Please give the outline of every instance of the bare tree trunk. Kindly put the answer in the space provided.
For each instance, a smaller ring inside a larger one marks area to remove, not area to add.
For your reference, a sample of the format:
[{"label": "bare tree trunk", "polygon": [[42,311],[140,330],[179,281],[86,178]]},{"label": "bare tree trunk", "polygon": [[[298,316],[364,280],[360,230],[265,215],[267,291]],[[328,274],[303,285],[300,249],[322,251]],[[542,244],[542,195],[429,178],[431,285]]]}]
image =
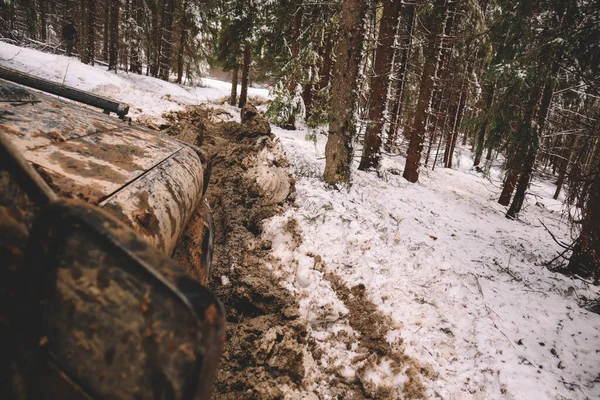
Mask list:
[{"label": "bare tree trunk", "polygon": [[[547,75],[546,83],[538,83],[532,90],[530,101],[528,108],[533,107],[526,111],[523,123],[523,134],[529,138],[528,142],[529,146],[512,203],[507,212],[506,217],[510,219],[515,219],[518,215],[524,202],[526,193],[532,178],[540,142],[540,136],[544,130],[551,103],[554,90],[554,77],[558,72],[559,67],[558,63],[554,62],[549,75]],[[538,117],[537,127],[533,126],[532,120],[535,109],[541,101]]]},{"label": "bare tree trunk", "polygon": [[46,11],[47,5],[47,0],[39,0],[40,16],[40,24],[41,38],[42,42],[46,42],[47,38],[47,15]]},{"label": "bare tree trunk", "polygon": [[148,40],[149,50],[148,58],[149,70],[150,75],[154,77],[158,77],[159,67],[159,60],[161,41],[161,33],[159,17],[161,13],[162,8],[160,5],[160,0],[155,0],[148,2],[150,8],[151,18],[151,31],[152,37]]},{"label": "bare tree trunk", "polygon": [[231,93],[229,101],[229,105],[236,106],[237,96],[238,77],[239,73],[239,64],[236,64],[233,70],[232,71],[232,82]]},{"label": "bare tree trunk", "polygon": [[[484,148],[485,139],[485,135],[487,128],[487,123],[483,123],[479,126],[479,130],[476,143],[476,147],[474,163],[473,167],[476,167],[480,164]],[[493,99],[494,98],[495,84],[491,83],[485,87],[485,93],[484,95],[485,99],[485,103],[484,107],[481,111],[482,113],[486,113],[492,105]]]},{"label": "bare tree trunk", "polygon": [[109,49],[110,15],[110,2],[113,0],[104,0],[104,16],[103,43],[103,47],[102,56],[104,61],[108,61],[109,57]]},{"label": "bare tree trunk", "polygon": [[87,12],[88,0],[80,0],[80,13],[81,17],[80,19],[79,40],[79,44],[78,48],[81,62],[85,64],[89,64],[89,55],[87,50],[88,30]]},{"label": "bare tree trunk", "polygon": [[556,189],[552,199],[557,200],[562,189],[567,173],[572,162],[574,152],[574,148],[578,148],[579,139],[579,135],[575,140],[573,135],[569,135],[569,138],[566,140],[565,147],[562,153],[563,157],[559,164],[559,174],[558,178],[556,182]]},{"label": "bare tree trunk", "polygon": [[352,157],[353,153],[352,142],[356,134],[354,115],[358,92],[357,87],[357,80],[364,36],[364,25],[362,20],[367,10],[367,0],[344,0],[339,34],[341,39],[338,49],[331,91],[329,131],[325,152],[326,156],[326,164],[323,178],[326,183],[333,184],[346,184],[350,183]]},{"label": "bare tree trunk", "polygon": [[414,118],[407,155],[406,164],[403,177],[411,182],[417,182],[419,175],[419,166],[425,135],[425,127],[435,81],[441,46],[441,37],[447,15],[447,0],[436,0],[434,6],[431,17],[431,30],[427,42],[426,55],[425,62],[421,79],[419,97]]},{"label": "bare tree trunk", "polygon": [[251,48],[250,44],[246,43],[244,47],[243,64],[242,70],[241,87],[240,95],[239,100],[239,107],[242,108],[244,107],[247,101],[247,96],[249,80],[249,71],[251,60]]},{"label": "bare tree trunk", "polygon": [[[130,72],[138,74],[142,74],[142,64],[140,56],[141,46],[141,39],[137,31],[133,33],[134,36],[130,50],[131,57],[130,58]],[[131,10],[133,19],[138,27],[142,25],[142,4],[140,0],[133,0],[131,4],[133,10]]]},{"label": "bare tree trunk", "polygon": [[503,187],[498,203],[504,206],[508,206],[510,202],[514,188],[516,185],[519,177],[518,168],[511,168],[508,172]]},{"label": "bare tree trunk", "polygon": [[[589,197],[587,202],[582,206],[582,221],[580,234],[575,243],[567,268],[569,272],[573,273],[585,278],[592,277],[595,283],[600,282],[600,224],[597,222],[600,221],[600,165],[596,165],[592,170],[590,176],[592,180],[589,190]],[[596,160],[600,159],[600,154],[595,153]]]},{"label": "bare tree trunk", "polygon": [[407,29],[406,34],[402,42],[402,47],[400,60],[395,79],[397,83],[397,88],[392,107],[391,116],[391,122],[389,126],[386,143],[385,147],[386,151],[391,151],[397,139],[399,125],[403,108],[406,82],[406,74],[408,67],[408,63],[412,47],[412,40],[415,21],[415,5],[410,3],[405,5],[407,12]]},{"label": "bare tree trunk", "polygon": [[[296,2],[298,6],[294,15],[291,43],[291,55],[290,62],[294,62],[298,57],[300,46],[299,40],[302,26],[302,2]],[[298,78],[292,68],[292,75],[288,84],[287,89],[293,97],[298,83]],[[291,129],[295,129],[295,125],[296,115],[291,112],[285,125]]]},{"label": "bare tree trunk", "polygon": [[[188,29],[188,16],[187,16],[189,4],[189,0],[184,0],[182,8],[182,18],[180,35],[180,39],[178,51],[177,64],[177,78],[176,82],[181,84],[182,80],[183,73],[185,48],[187,39]],[[232,105],[235,105],[235,99],[234,99]],[[237,71],[236,73],[236,82],[237,80]]]},{"label": "bare tree trunk", "polygon": [[334,39],[336,34],[335,30],[330,28],[326,34],[325,43],[321,66],[320,71],[320,79],[318,85],[318,90],[322,90],[328,86],[331,80],[331,73],[333,61],[332,56],[333,47],[335,43]]},{"label": "bare tree trunk", "polygon": [[373,71],[374,75],[371,84],[372,99],[369,109],[369,119],[365,135],[362,156],[358,169],[362,170],[379,169],[381,160],[381,149],[383,129],[385,122],[383,116],[386,108],[391,69],[392,69],[393,47],[395,37],[395,33],[402,4],[400,0],[387,0],[384,3],[377,41],[376,58]]},{"label": "bare tree trunk", "polygon": [[160,59],[160,78],[163,80],[168,81],[170,73],[171,60],[172,54],[172,39],[173,17],[175,5],[175,0],[165,0],[165,5],[162,23],[162,41]]},{"label": "bare tree trunk", "polygon": [[455,150],[456,143],[459,135],[460,129],[464,115],[468,94],[468,85],[469,83],[468,78],[472,72],[472,67],[467,68],[467,74],[464,78],[460,93],[459,103],[454,119],[452,129],[452,138],[451,145],[446,166],[448,168],[452,168],[453,159],[453,155]]},{"label": "bare tree trunk", "polygon": [[534,125],[534,119],[535,111],[539,103],[543,90],[543,83],[538,83],[531,91],[527,107],[524,116],[517,134],[525,141],[523,148],[525,153],[515,193],[511,204],[505,216],[510,219],[515,219],[520,211],[524,202],[527,189],[533,173],[536,158],[539,146],[539,128]]},{"label": "bare tree trunk", "polygon": [[119,0],[110,0],[110,32],[109,55],[109,65],[107,69],[117,71],[118,58],[119,28]]},{"label": "bare tree trunk", "polygon": [[94,65],[95,51],[95,39],[96,17],[96,2],[92,0],[88,2],[87,8],[87,20],[88,24],[87,29],[88,29],[87,36],[87,56],[91,65]]}]

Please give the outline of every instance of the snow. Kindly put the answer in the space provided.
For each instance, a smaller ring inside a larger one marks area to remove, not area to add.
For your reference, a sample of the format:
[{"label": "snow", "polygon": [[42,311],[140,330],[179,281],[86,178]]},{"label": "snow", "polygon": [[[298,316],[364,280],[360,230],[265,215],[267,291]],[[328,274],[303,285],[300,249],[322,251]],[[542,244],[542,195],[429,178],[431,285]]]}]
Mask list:
[{"label": "snow", "polygon": [[[217,101],[229,95],[232,84],[204,77],[201,81],[201,86],[187,86],[170,83],[150,77],[119,71],[115,73],[100,65],[92,66],[81,63],[78,58],[45,53],[32,49],[19,47],[0,41],[0,65],[22,71],[37,76],[126,103],[130,105],[130,116],[139,119],[159,117],[165,112],[184,108],[184,106]],[[269,90],[249,87],[249,96],[266,98]]]},{"label": "snow", "polygon": [[[577,299],[598,297],[599,288],[549,271],[542,265],[556,255],[559,248],[542,225],[541,221],[562,241],[571,242],[561,203],[551,199],[554,189],[551,183],[535,181],[532,190],[537,196],[528,198],[519,222],[505,219],[505,209],[496,202],[500,191],[499,172],[493,169],[490,180],[473,171],[468,149],[462,149],[453,169],[422,170],[419,182],[413,185],[394,173],[403,170],[404,160],[401,156],[384,156],[382,176],[355,170],[352,188],[328,188],[320,178],[323,170],[326,136],[303,127],[295,132],[273,128],[296,177],[296,206],[264,223],[264,238],[270,240],[275,261],[268,266],[299,299],[300,311],[324,356],[317,361],[308,352],[304,355],[307,375],[304,393],[288,393],[289,398],[331,398],[326,377],[332,370],[351,381],[359,372],[366,383],[400,389],[407,379],[406,369],[395,372],[386,359],[362,372],[353,360],[359,353],[356,343],[350,346],[335,338],[357,336],[347,321],[349,311],[324,275],[330,272],[339,275],[349,287],[364,283],[368,298],[393,321],[386,338],[394,346],[401,346],[406,354],[434,371],[424,381],[427,398],[460,399],[600,399],[600,317],[578,306]],[[188,87],[133,74],[107,72],[105,67],[84,65],[74,58],[53,55],[0,43],[0,64],[128,103],[135,118],[159,117],[164,112],[199,103],[218,101],[229,94],[231,84],[204,78],[202,87]],[[297,221],[302,238],[300,242],[284,228],[291,219]],[[250,89],[250,96],[268,97],[266,89]],[[231,284],[226,276],[221,276],[222,285]]]},{"label": "snow", "polygon": [[[562,241],[571,242],[560,202],[551,199],[554,188],[545,182],[534,182],[532,189],[537,199],[529,197],[519,222],[504,218],[506,209],[496,202],[500,192],[497,170],[489,181],[471,169],[470,157],[464,156],[457,160],[458,170],[440,168],[422,172],[419,183],[412,184],[391,172],[403,170],[404,158],[384,156],[383,177],[355,170],[351,189],[330,189],[322,181],[326,135],[317,135],[317,144],[305,138],[309,131],[290,131],[274,128],[297,176],[297,203],[299,207],[271,220],[266,227],[266,235],[274,239],[274,252],[283,260],[282,265],[297,264],[297,273],[307,277],[294,284],[305,298],[302,304],[308,315],[329,306],[331,319],[339,318],[339,301],[332,290],[324,289],[318,271],[306,266],[301,258],[307,254],[320,254],[327,269],[342,277],[349,287],[363,283],[372,301],[398,324],[399,328],[390,332],[387,339],[396,343],[401,337],[407,354],[432,367],[438,378],[425,381],[428,397],[450,399],[531,399],[598,398],[600,394],[600,316],[578,307],[577,296],[596,298],[599,289],[550,271],[542,264],[554,257],[559,249],[539,221],[544,222]],[[291,255],[282,243],[282,222],[296,216],[305,240]],[[388,381],[397,386],[401,379],[385,371],[369,371],[382,384]]]}]

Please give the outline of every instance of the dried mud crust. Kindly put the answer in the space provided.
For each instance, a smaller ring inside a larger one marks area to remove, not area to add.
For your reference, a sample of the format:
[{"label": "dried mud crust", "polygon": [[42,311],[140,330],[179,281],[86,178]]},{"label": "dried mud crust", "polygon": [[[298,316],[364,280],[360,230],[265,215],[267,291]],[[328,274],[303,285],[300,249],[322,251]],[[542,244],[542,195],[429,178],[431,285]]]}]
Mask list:
[{"label": "dried mud crust", "polygon": [[[278,263],[271,255],[271,243],[261,238],[263,221],[283,212],[294,201],[294,180],[288,177],[289,188],[285,183],[265,184],[260,179],[270,176],[281,181],[281,168],[287,166],[287,160],[265,155],[275,146],[272,136],[245,135],[246,126],[219,117],[228,111],[199,107],[195,107],[166,117],[171,121],[170,135],[202,146],[212,159],[212,175],[206,196],[211,206],[215,223],[215,246],[209,286],[225,305],[228,324],[226,340],[212,395],[216,399],[267,399],[294,398],[317,399],[324,395],[314,377],[327,383],[327,398],[352,399],[376,399],[397,398],[399,393],[388,388],[371,386],[364,376],[369,368],[385,359],[390,360],[393,370],[403,371],[408,378],[401,391],[401,398],[423,398],[424,389],[420,377],[430,372],[402,353],[401,346],[392,346],[384,339],[392,322],[380,312],[365,294],[363,286],[348,288],[338,276],[327,272],[324,277],[349,310],[348,323],[359,337],[339,335],[331,338],[348,347],[359,340],[359,358],[347,362],[359,366],[355,379],[348,379],[335,369],[318,366],[325,350],[311,335],[311,328],[306,320],[299,317],[298,297],[281,285],[281,279],[274,275],[272,265]],[[302,234],[295,219],[290,219],[285,228],[292,236],[296,247],[302,243]],[[282,190],[290,192],[283,197]]]}]

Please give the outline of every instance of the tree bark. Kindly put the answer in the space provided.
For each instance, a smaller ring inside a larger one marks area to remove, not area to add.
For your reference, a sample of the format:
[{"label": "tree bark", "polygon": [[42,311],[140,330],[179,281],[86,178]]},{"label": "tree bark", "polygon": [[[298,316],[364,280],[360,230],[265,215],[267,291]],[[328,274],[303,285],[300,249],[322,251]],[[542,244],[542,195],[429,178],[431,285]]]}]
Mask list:
[{"label": "tree bark", "polygon": [[93,1],[88,1],[87,8],[87,47],[86,51],[89,62],[92,65],[94,65],[95,51],[95,39],[96,17],[96,2],[92,0]]},{"label": "tree bark", "polygon": [[[519,179],[513,200],[507,212],[506,217],[510,219],[516,219],[524,202],[526,193],[533,175],[535,164],[541,138],[540,137],[544,130],[551,103],[554,90],[554,77],[558,72],[559,67],[558,63],[554,62],[549,75],[546,75],[546,83],[539,83],[533,88],[528,106],[522,126],[522,133],[527,139],[528,148],[527,153]],[[533,119],[533,115],[538,103],[540,103],[537,121],[537,126],[534,126]]]},{"label": "tree bark", "polygon": [[241,82],[241,88],[239,100],[239,108],[243,108],[247,101],[247,96],[249,80],[249,71],[251,60],[251,44],[246,43],[244,47],[243,62]]},{"label": "tree bark", "polygon": [[333,62],[332,56],[333,48],[335,42],[334,38],[335,38],[336,33],[334,29],[329,28],[326,34],[324,49],[320,71],[320,79],[318,85],[318,90],[326,89],[331,80],[331,73]]},{"label": "tree bark", "polygon": [[110,32],[109,55],[109,64],[107,69],[117,71],[118,57],[119,28],[119,0],[110,0]]},{"label": "tree bark", "polygon": [[325,151],[326,159],[326,164],[323,178],[326,183],[333,184],[350,184],[351,166],[353,154],[352,142],[356,134],[354,115],[358,93],[357,86],[357,80],[361,56],[364,33],[363,18],[367,10],[367,0],[344,0],[343,4],[341,21],[339,33],[342,41],[339,43],[331,90],[329,129],[328,138]]},{"label": "tree bark", "polygon": [[[183,73],[185,48],[187,39],[188,29],[188,16],[187,16],[189,4],[189,0],[184,0],[182,8],[182,18],[180,36],[180,40],[178,49],[177,66],[177,78],[176,82],[181,84],[182,80]],[[232,105],[235,105],[235,99],[234,99]],[[237,81],[237,75],[236,77],[236,83]]]},{"label": "tree bark", "polygon": [[405,5],[407,12],[407,29],[406,34],[402,42],[402,46],[400,60],[395,79],[397,83],[397,88],[393,103],[391,115],[391,122],[388,129],[386,144],[386,151],[391,151],[397,139],[399,125],[403,108],[406,82],[406,74],[408,67],[408,63],[412,47],[412,39],[415,22],[415,5],[410,3]]},{"label": "tree bark", "polygon": [[[585,278],[592,277],[596,283],[600,280],[600,224],[597,222],[600,221],[600,165],[597,165],[590,175],[592,180],[590,187],[588,200],[583,206],[582,212],[583,217],[580,234],[575,243],[567,268],[569,272],[573,273]],[[600,154],[595,154],[596,158],[600,160]]]},{"label": "tree bark", "polygon": [[239,76],[239,64],[236,64],[233,70],[232,71],[232,79],[231,83],[232,83],[230,99],[229,100],[229,104],[233,106],[237,105],[236,104],[237,98],[238,74]]},{"label": "tree bark", "polygon": [[[296,1],[298,7],[294,15],[291,43],[291,55],[290,62],[293,64],[298,57],[300,48],[300,44],[299,40],[302,26],[302,2]],[[296,88],[299,80],[294,66],[292,66],[290,79],[287,86],[287,89],[291,96],[294,97]],[[291,129],[295,129],[295,125],[296,115],[292,112],[290,112],[286,124]]]},{"label": "tree bark", "polygon": [[109,58],[108,53],[109,55],[109,50],[110,16],[110,2],[113,0],[104,0],[104,16],[103,43],[103,47],[102,54],[103,60],[107,62]]},{"label": "tree bark", "polygon": [[[133,34],[134,36],[130,50],[130,72],[138,74],[142,74],[142,64],[140,56],[141,44],[141,39],[137,30]],[[131,4],[132,10],[131,10],[133,19],[138,27],[142,26],[142,4],[140,0],[133,0]]]},{"label": "tree bark", "polygon": [[522,163],[522,167],[520,172],[516,189],[512,202],[505,216],[510,219],[515,219],[520,211],[524,202],[526,193],[534,168],[540,141],[539,134],[539,126],[536,126],[534,119],[536,110],[540,101],[543,90],[543,83],[537,83],[531,90],[528,103],[521,123],[517,134],[523,141],[522,149],[525,153],[525,158]]},{"label": "tree bark", "polygon": [[410,182],[417,182],[419,175],[419,166],[425,135],[425,127],[435,81],[441,46],[441,36],[444,30],[444,26],[447,14],[447,0],[436,0],[434,6],[431,17],[431,31],[427,40],[426,56],[420,86],[419,96],[412,126],[405,168],[403,176]]},{"label": "tree bark", "polygon": [[156,77],[158,76],[159,68],[159,60],[161,41],[161,33],[159,17],[161,13],[162,7],[160,7],[159,0],[148,1],[151,15],[151,37],[148,41],[149,52],[148,56],[149,72],[151,76]]},{"label": "tree bark", "polygon": [[[473,166],[476,167],[480,165],[481,159],[483,154],[485,139],[485,135],[487,128],[487,122],[485,122],[480,124],[477,139],[475,155],[474,164]],[[486,84],[484,98],[485,96],[485,101],[483,109],[481,110],[482,114],[486,113],[492,105],[494,96],[495,88],[495,84],[491,82],[488,86]]]},{"label": "tree bark", "polygon": [[563,157],[559,163],[559,174],[558,178],[556,182],[556,189],[552,199],[557,200],[562,189],[567,173],[572,162],[574,152],[574,148],[578,148],[579,138],[581,137],[577,136],[575,140],[572,133],[566,141],[565,147],[562,153]]},{"label": "tree bark", "polygon": [[172,39],[173,17],[175,5],[175,0],[165,0],[164,12],[162,22],[162,40],[160,58],[160,78],[163,80],[168,81],[170,73],[171,60],[172,54]]},{"label": "tree bark", "polygon": [[47,38],[47,15],[46,11],[47,5],[47,0],[39,0],[40,16],[40,24],[41,38],[42,42],[46,42]]},{"label": "tree bark", "polygon": [[79,50],[80,58],[81,62],[85,64],[89,64],[90,60],[88,52],[87,39],[88,41],[88,20],[87,16],[88,0],[80,0],[80,13],[81,17],[80,21],[79,40]]},{"label": "tree bark", "polygon": [[365,135],[362,155],[360,163],[358,168],[365,171],[373,169],[378,170],[380,166],[381,156],[382,133],[385,122],[383,118],[387,103],[388,91],[392,66],[393,50],[396,29],[402,3],[400,0],[384,0],[383,11],[379,27],[379,31],[377,41],[376,57],[373,71],[374,75],[371,84],[372,99],[369,109],[369,119]]},{"label": "tree bark", "polygon": [[453,155],[458,138],[463,119],[469,91],[469,81],[468,77],[472,74],[472,65],[467,68],[467,74],[464,79],[461,88],[458,107],[455,115],[453,119],[452,134],[452,139],[449,154],[447,159],[446,168],[452,168],[453,162]]}]

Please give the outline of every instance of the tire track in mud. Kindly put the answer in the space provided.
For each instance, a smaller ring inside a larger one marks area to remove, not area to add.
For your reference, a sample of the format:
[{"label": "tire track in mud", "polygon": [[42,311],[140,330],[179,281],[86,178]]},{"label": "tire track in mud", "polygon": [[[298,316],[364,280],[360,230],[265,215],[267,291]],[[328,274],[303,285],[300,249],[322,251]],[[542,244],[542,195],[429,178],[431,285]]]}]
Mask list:
[{"label": "tire track in mud", "polygon": [[[215,223],[215,247],[209,281],[209,287],[225,305],[228,323],[226,340],[213,391],[214,399],[264,399],[297,398],[316,399],[325,397],[315,394],[315,374],[310,367],[319,369],[316,376],[332,384],[326,397],[348,399],[395,398],[390,388],[370,387],[368,381],[361,376],[370,367],[386,358],[394,370],[403,370],[408,378],[401,391],[404,398],[422,398],[424,389],[419,376],[428,372],[384,339],[392,323],[365,295],[363,285],[349,289],[338,276],[329,272],[323,275],[349,310],[348,323],[359,335],[359,360],[347,360],[360,366],[355,377],[350,380],[337,372],[318,366],[322,351],[311,336],[311,328],[305,319],[299,317],[298,297],[282,286],[271,265],[277,262],[271,255],[271,242],[261,239],[263,221],[281,213],[293,202],[293,194],[282,202],[275,204],[264,196],[255,176],[251,173],[259,164],[258,154],[265,149],[269,152],[275,146],[273,136],[245,137],[238,123],[218,121],[213,117],[227,112],[221,110],[195,107],[173,114],[170,118],[174,123],[169,134],[202,146],[212,160],[212,174],[206,197],[211,206]],[[275,156],[272,162],[277,168],[288,166],[286,158]],[[347,346],[357,339],[350,337],[339,339]],[[297,236],[301,240],[301,231]]]}]

